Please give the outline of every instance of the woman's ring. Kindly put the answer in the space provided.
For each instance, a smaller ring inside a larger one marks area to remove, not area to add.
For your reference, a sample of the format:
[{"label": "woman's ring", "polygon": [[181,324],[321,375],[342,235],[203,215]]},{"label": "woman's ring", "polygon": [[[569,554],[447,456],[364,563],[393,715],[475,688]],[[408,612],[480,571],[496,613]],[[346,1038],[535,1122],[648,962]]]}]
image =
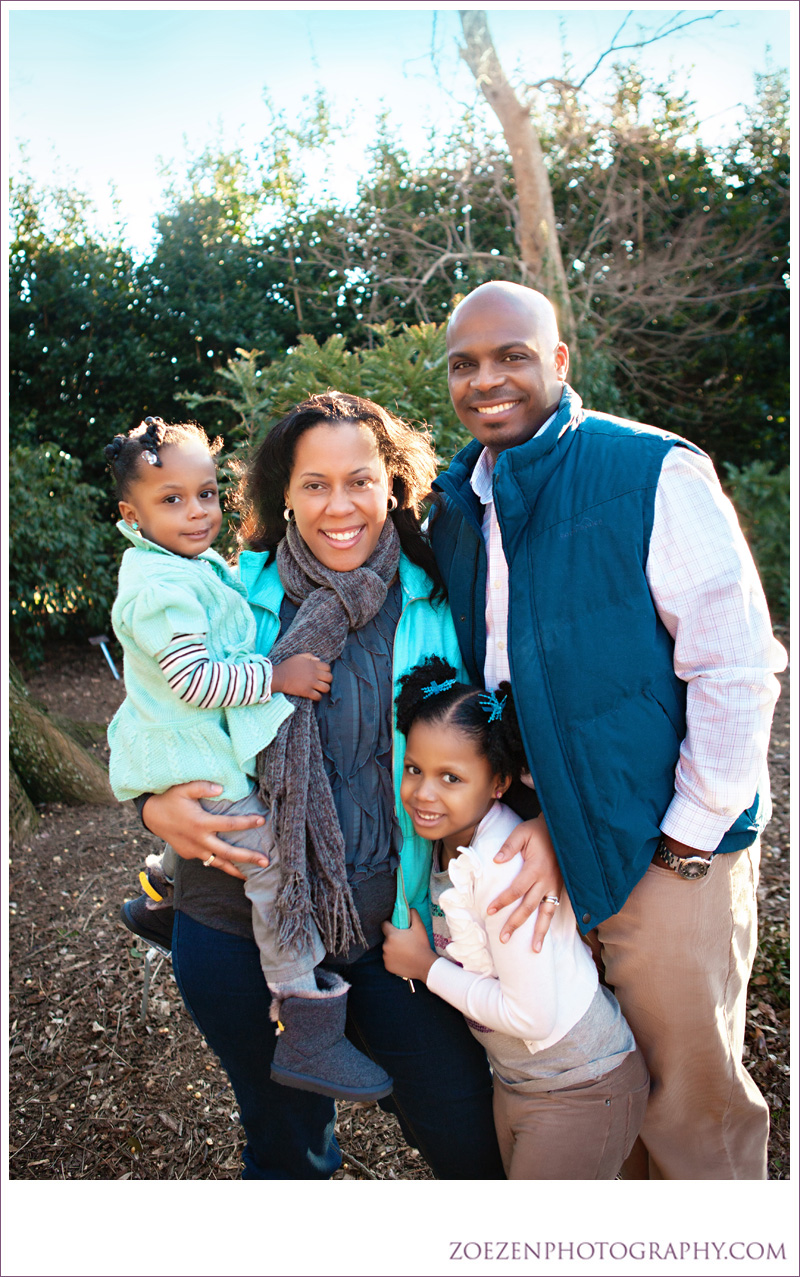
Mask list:
[{"label": "woman's ring", "polygon": [[211,867],[211,866],[216,858],[216,855],[212,853],[210,857],[202,862],[203,867]]},{"label": "woman's ring", "polygon": [[542,900],[542,904],[546,902],[558,906],[560,902],[557,895],[550,894],[544,896]]}]

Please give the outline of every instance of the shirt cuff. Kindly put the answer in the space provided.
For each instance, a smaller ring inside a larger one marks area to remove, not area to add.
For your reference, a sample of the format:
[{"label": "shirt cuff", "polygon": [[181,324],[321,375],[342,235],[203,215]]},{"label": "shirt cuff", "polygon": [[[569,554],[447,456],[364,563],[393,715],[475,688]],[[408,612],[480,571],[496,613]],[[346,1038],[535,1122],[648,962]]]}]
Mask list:
[{"label": "shirt cuff", "polygon": [[148,829],[144,821],[143,812],[144,807],[148,799],[153,796],[153,793],[149,792],[137,796],[132,799],[137,811],[143,827]]},{"label": "shirt cuff", "polygon": [[459,1009],[461,1004],[451,1001],[451,998],[456,997],[461,990],[461,982],[457,974],[454,981],[448,978],[453,972],[463,973],[464,969],[460,964],[455,963],[449,959],[440,955],[432,965],[425,982],[429,991],[449,1001]]},{"label": "shirt cuff", "polygon": [[717,849],[725,833],[729,830],[735,819],[729,815],[712,812],[697,805],[679,794],[675,795],[661,824],[662,833],[682,843],[699,851],[712,852]]},{"label": "shirt cuff", "polygon": [[271,700],[272,692],[272,685],[273,667],[272,662],[264,657],[264,662],[267,668],[265,671],[265,683],[264,690],[260,698],[259,703],[265,703]]}]

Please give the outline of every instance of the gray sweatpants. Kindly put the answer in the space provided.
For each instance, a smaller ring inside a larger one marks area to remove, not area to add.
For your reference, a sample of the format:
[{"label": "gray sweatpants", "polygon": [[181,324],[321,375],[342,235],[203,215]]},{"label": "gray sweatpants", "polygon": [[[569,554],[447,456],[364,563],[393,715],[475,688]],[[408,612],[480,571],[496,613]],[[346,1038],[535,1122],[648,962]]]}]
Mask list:
[{"label": "gray sweatpants", "polygon": [[[254,935],[259,948],[263,973],[268,983],[289,983],[309,974],[322,960],[325,954],[323,941],[316,930],[314,941],[305,947],[287,951],[279,947],[275,903],[281,884],[278,848],[273,840],[268,811],[254,787],[245,798],[236,801],[201,799],[201,805],[210,813],[231,816],[259,814],[265,816],[265,824],[258,828],[219,833],[220,839],[234,846],[241,846],[264,855],[271,862],[266,869],[250,863],[238,866],[246,876],[245,892],[251,903]],[[174,851],[167,846],[162,864],[169,878],[174,876]]]}]

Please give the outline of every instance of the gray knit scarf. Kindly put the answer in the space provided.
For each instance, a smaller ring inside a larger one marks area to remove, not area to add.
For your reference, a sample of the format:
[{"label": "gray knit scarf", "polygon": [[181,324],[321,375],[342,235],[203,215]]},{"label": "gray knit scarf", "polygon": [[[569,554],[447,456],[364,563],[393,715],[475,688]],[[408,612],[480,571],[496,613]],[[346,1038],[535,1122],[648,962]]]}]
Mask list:
[{"label": "gray knit scarf", "polygon": [[[309,940],[315,923],[329,953],[345,953],[353,944],[365,942],[346,875],[344,842],[325,768],[313,700],[288,696],[296,711],[281,725],[273,742],[258,757],[259,792],[270,809],[273,833],[280,852],[282,884],[277,901],[279,945],[289,950]],[[286,595],[300,607],[291,625],[269,655],[274,664],[305,652],[312,652],[321,660],[331,663],[342,653],[349,631],[361,628],[381,610],[399,566],[400,542],[393,521],[387,518],[375,549],[364,565],[346,573],[324,567],[313,555],[292,522],[277,550],[277,567]]]}]

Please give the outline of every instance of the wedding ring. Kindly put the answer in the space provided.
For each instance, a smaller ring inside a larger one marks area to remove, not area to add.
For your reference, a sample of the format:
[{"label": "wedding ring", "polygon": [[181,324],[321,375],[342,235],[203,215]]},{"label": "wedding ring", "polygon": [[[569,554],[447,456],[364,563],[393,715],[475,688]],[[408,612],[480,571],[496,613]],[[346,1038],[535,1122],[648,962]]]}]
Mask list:
[{"label": "wedding ring", "polygon": [[202,862],[203,867],[211,867],[211,866],[216,858],[216,855],[212,853],[210,857]]},{"label": "wedding ring", "polygon": [[543,896],[542,903],[546,902],[558,906],[560,902],[558,896],[551,894]]}]

